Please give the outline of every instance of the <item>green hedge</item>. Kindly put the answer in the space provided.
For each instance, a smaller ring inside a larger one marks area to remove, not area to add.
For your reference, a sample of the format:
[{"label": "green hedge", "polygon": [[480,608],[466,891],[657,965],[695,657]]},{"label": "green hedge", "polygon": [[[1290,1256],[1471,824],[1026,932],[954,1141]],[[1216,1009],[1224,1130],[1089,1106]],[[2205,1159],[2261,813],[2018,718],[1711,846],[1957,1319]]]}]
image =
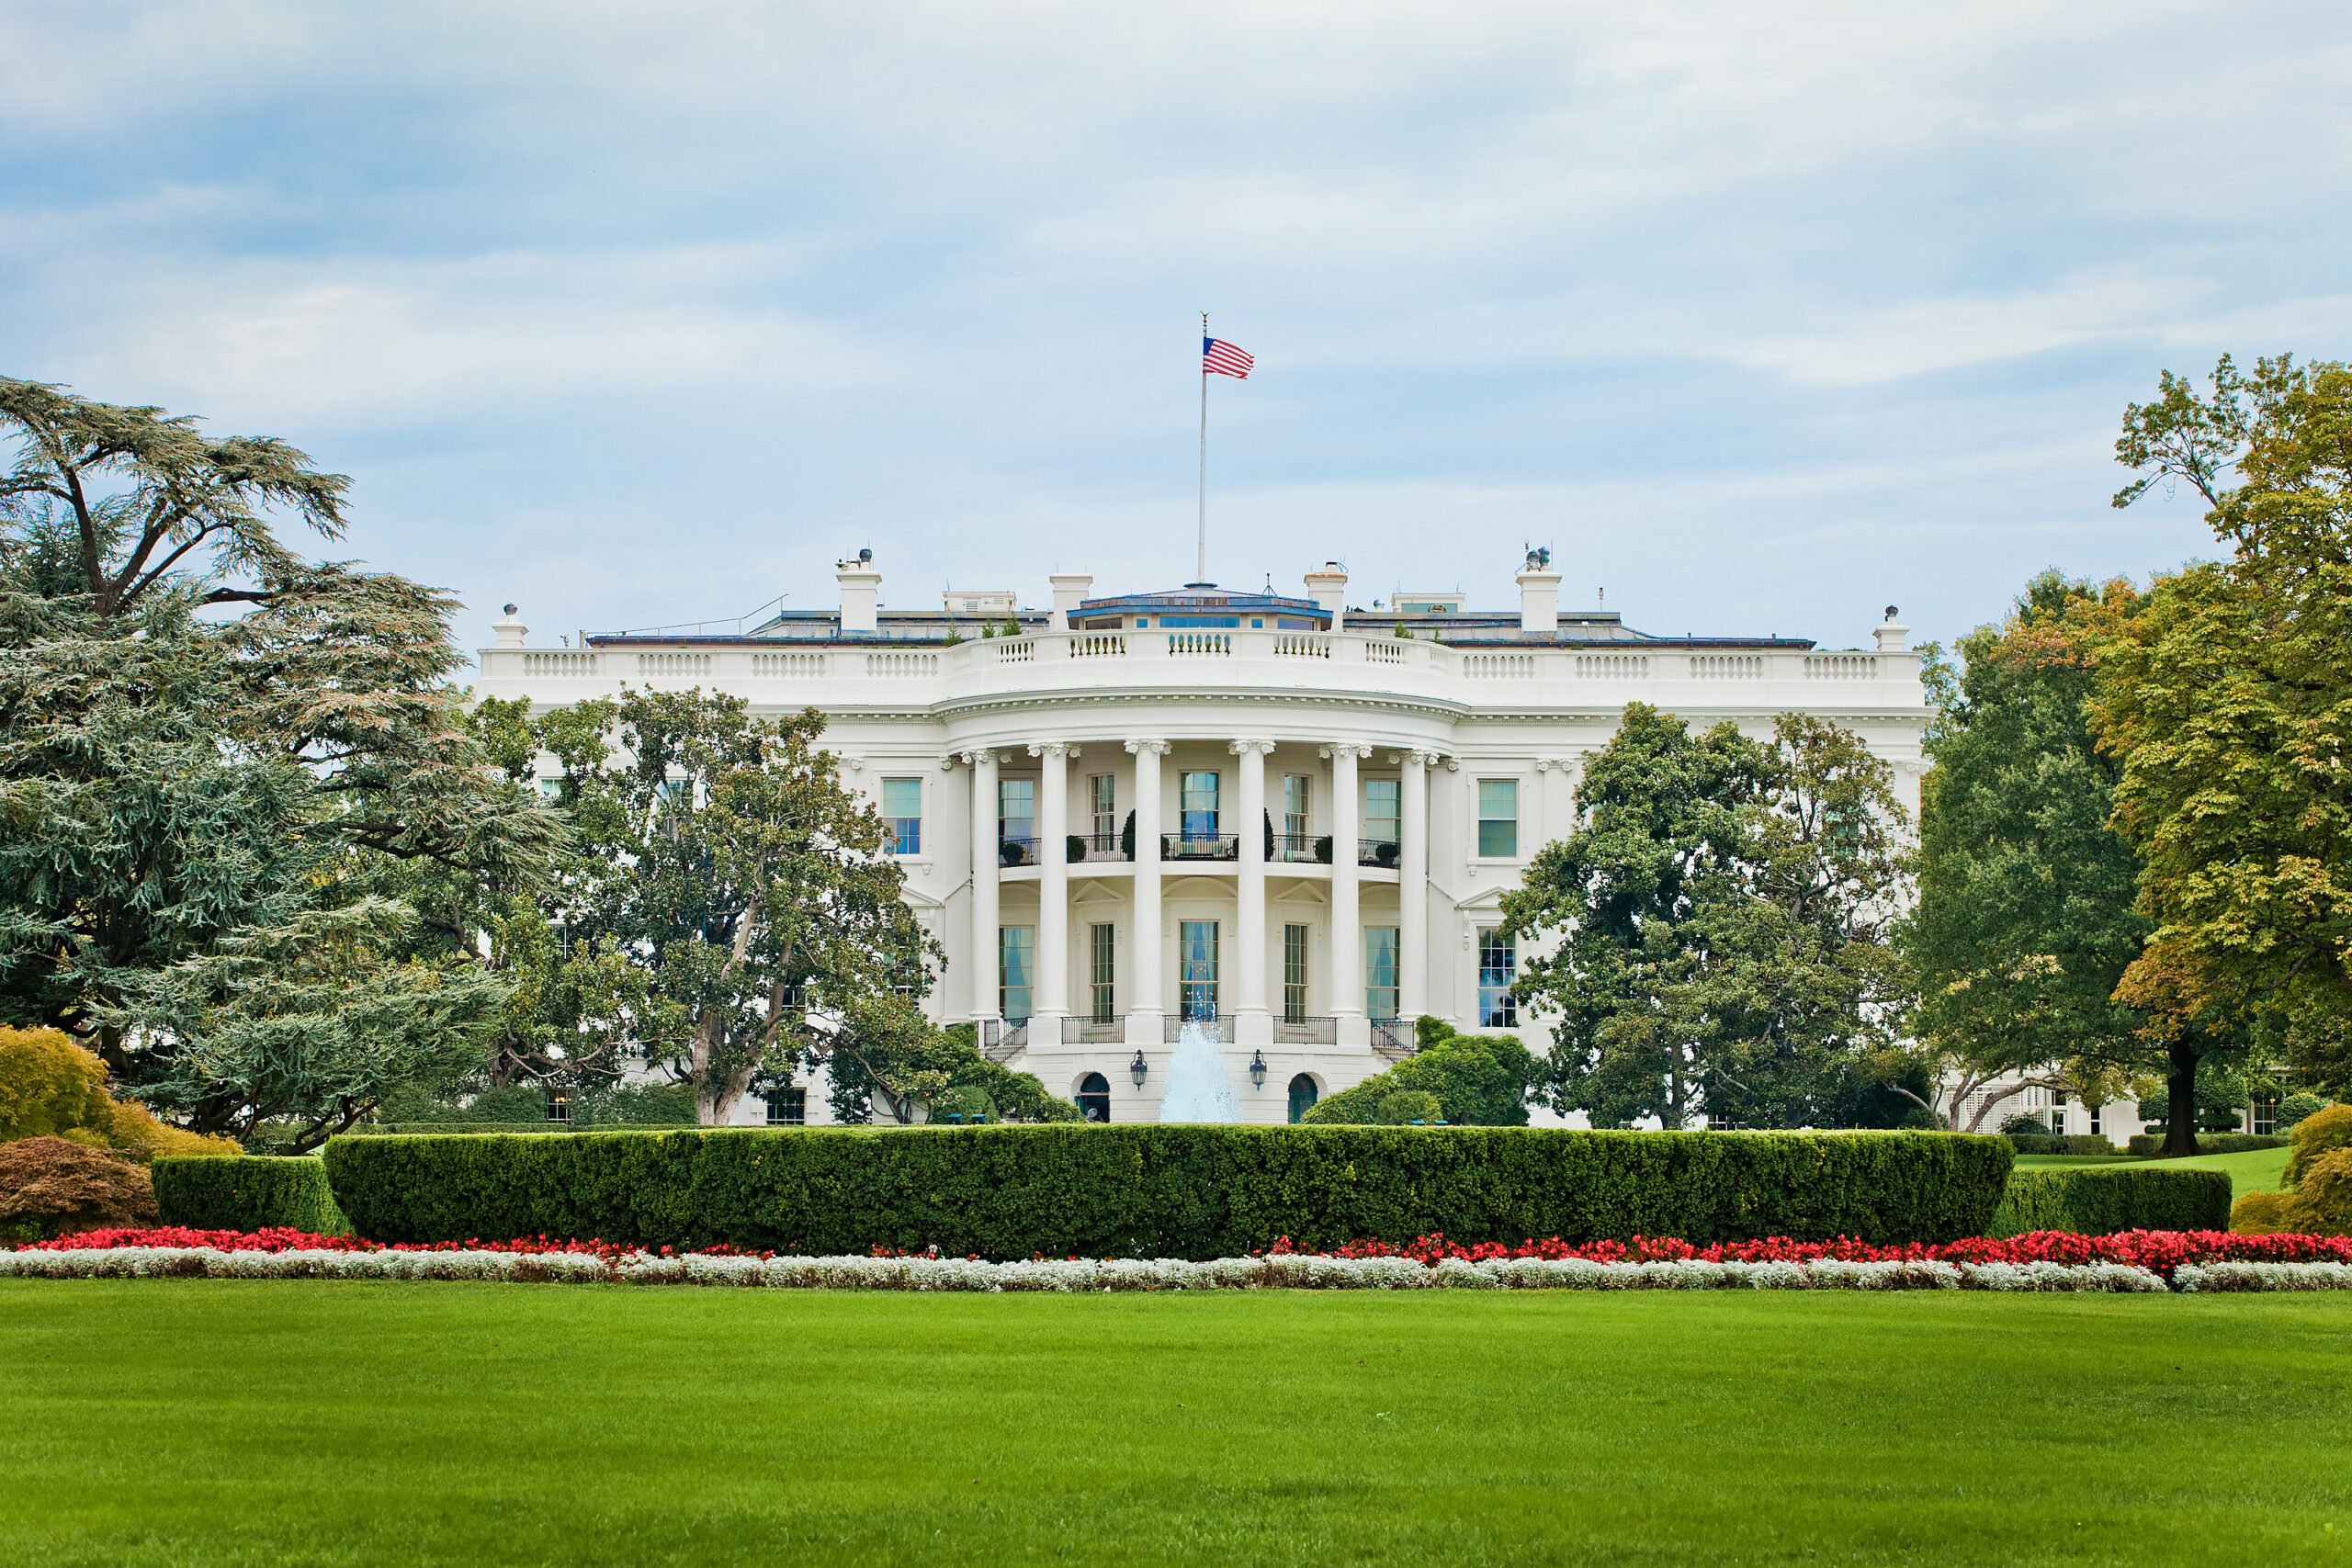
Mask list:
[{"label": "green hedge", "polygon": [[2026,1155],[2112,1156],[2119,1152],[2111,1141],[2098,1134],[2009,1134],[2005,1135],[2017,1153]]},{"label": "green hedge", "polygon": [[353,1228],[336,1204],[323,1161],[315,1157],[247,1156],[234,1158],[168,1157],[153,1160],[151,1172],[163,1224],[247,1232],[272,1226],[285,1226],[313,1234],[350,1234]]},{"label": "green hedge", "polygon": [[2006,1195],[1984,1235],[1998,1238],[2042,1229],[2103,1235],[2128,1230],[2227,1230],[2233,1186],[2230,1174],[2218,1170],[2138,1166],[2092,1166],[2018,1170],[2008,1176]]},{"label": "green hedge", "polygon": [[562,1122],[537,1121],[519,1122],[467,1122],[370,1123],[353,1126],[345,1135],[365,1137],[396,1135],[536,1135],[569,1134],[583,1130]]},{"label": "green hedge", "polygon": [[[2287,1147],[2291,1140],[2287,1135],[2252,1134],[2238,1133],[2199,1133],[2197,1142],[2199,1153],[2209,1155],[2227,1154]],[[2165,1138],[2161,1134],[2133,1134],[2128,1141],[2128,1153],[2136,1156],[2150,1157],[2162,1156]]]},{"label": "green hedge", "polygon": [[1936,1241],[1977,1235],[1993,1216],[2013,1156],[2002,1139],[1928,1133],[1835,1134],[1585,1132],[1510,1128],[1264,1127],[1056,1125],[881,1130],[831,1129],[594,1134],[574,1137],[378,1137],[331,1141],[324,1158],[336,1195],[361,1235],[387,1242],[552,1235],[682,1247],[717,1243],[819,1253],[862,1253],[877,1245],[1004,1258],[1043,1255],[1207,1258],[1249,1253],[1286,1235],[1304,1247],[1441,1232],[1462,1242],[1668,1235],[1703,1242],[1771,1235]]}]

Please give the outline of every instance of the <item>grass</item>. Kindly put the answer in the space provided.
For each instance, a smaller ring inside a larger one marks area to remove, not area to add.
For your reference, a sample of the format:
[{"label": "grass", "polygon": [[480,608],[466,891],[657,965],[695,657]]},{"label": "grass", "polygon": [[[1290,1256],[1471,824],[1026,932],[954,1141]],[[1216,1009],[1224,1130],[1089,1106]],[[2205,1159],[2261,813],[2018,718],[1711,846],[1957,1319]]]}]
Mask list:
[{"label": "grass", "polygon": [[2283,1147],[2164,1160],[2143,1160],[2126,1156],[2019,1156],[2014,1163],[2017,1168],[2124,1164],[2147,1164],[2170,1168],[2207,1168],[2222,1170],[2232,1175],[2233,1196],[2255,1190],[2275,1190],[2279,1187],[2281,1176],[2291,1149]]},{"label": "grass", "polygon": [[2341,1442],[2340,1390],[2352,1383],[2352,1298],[1651,1294],[906,1296],[442,1284],[0,1280],[0,1560],[14,1564],[699,1563],[1046,1560],[1154,1562],[1501,1562],[2340,1563],[2352,1536],[2352,1462]]}]

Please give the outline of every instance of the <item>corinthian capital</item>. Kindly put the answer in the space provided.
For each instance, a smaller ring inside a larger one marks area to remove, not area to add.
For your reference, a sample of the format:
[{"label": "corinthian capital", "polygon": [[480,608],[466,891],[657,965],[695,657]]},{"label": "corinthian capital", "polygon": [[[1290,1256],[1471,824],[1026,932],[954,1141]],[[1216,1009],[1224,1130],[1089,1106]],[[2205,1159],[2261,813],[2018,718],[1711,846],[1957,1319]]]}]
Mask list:
[{"label": "corinthian capital", "polygon": [[1137,755],[1165,755],[1170,750],[1170,742],[1164,739],[1129,739],[1123,743],[1127,753]]},{"label": "corinthian capital", "polygon": [[1238,756],[1254,752],[1261,756],[1270,755],[1275,747],[1275,742],[1266,739],[1235,739],[1228,744],[1228,752]]},{"label": "corinthian capital", "polygon": [[1076,757],[1080,756],[1080,749],[1077,744],[1062,741],[1030,742],[1026,747],[1029,756],[1049,758]]}]

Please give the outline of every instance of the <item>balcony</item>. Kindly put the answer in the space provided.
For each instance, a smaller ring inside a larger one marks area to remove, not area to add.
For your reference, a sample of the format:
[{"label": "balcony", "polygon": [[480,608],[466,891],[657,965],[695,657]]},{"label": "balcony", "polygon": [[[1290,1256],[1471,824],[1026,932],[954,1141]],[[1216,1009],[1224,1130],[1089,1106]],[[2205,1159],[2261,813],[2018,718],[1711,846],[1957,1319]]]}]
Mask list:
[{"label": "balcony", "polygon": [[1062,1021],[1061,1041],[1065,1044],[1123,1043],[1125,1039],[1125,1020],[1122,1015],[1103,1019],[1069,1016]]},{"label": "balcony", "polygon": [[1374,1051],[1392,1063],[1400,1061],[1418,1053],[1418,1041],[1414,1022],[1401,1019],[1374,1019],[1370,1021],[1370,1042]]},{"label": "balcony", "polygon": [[1307,1045],[1336,1045],[1338,1039],[1336,1018],[1298,1017],[1276,1019],[1273,1023],[1273,1037],[1275,1044]]},{"label": "balcony", "polygon": [[1222,1043],[1230,1043],[1234,1037],[1234,1016],[1229,1014],[1211,1016],[1185,1017],[1171,1012],[1164,1017],[1164,1043],[1173,1044],[1179,1043],[1184,1026],[1196,1026],[1203,1030],[1210,1040]]},{"label": "balcony", "polygon": [[1018,1055],[1028,1046],[1029,1020],[982,1020],[980,1049],[990,1060],[1001,1064]]},{"label": "balcony", "polygon": [[1180,833],[1159,834],[1162,862],[1210,861],[1220,862],[1236,862],[1239,859],[1238,834],[1200,833]]},{"label": "balcony", "polygon": [[1357,863],[1361,866],[1394,871],[1398,868],[1401,856],[1399,844],[1395,839],[1360,839]]},{"label": "balcony", "polygon": [[1000,865],[1008,868],[1037,865],[1040,862],[1039,841],[1035,837],[1019,836],[1008,836],[1001,839],[999,854]]},{"label": "balcony", "polygon": [[1270,860],[1279,863],[1329,863],[1332,857],[1332,840],[1329,835],[1319,837],[1304,834],[1283,834],[1273,836]]}]

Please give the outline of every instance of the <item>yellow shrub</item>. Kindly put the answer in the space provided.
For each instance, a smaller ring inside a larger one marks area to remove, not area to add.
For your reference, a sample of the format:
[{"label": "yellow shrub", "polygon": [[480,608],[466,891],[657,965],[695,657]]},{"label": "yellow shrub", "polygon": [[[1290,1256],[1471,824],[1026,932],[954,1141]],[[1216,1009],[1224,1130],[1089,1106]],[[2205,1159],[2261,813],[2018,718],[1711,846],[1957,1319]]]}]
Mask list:
[{"label": "yellow shrub", "polygon": [[112,1131],[114,1105],[105,1091],[106,1069],[98,1057],[54,1029],[25,1030],[0,1026],[0,1142],[48,1135],[62,1135],[82,1128],[97,1132],[103,1141]]},{"label": "yellow shrub", "polygon": [[2231,1209],[2230,1230],[2238,1234],[2259,1235],[2274,1234],[2293,1228],[2286,1218],[2287,1195],[2276,1191],[2256,1190],[2238,1197]]},{"label": "yellow shrub", "polygon": [[232,1156],[242,1152],[234,1140],[204,1136],[162,1123],[141,1103],[114,1100],[105,1090],[106,1068],[98,1057],[57,1030],[21,1030],[0,1026],[0,1143],[51,1135],[94,1149],[117,1151],[142,1163],[158,1156]]},{"label": "yellow shrub", "polygon": [[2299,1187],[2306,1170],[2327,1151],[2352,1146],[2352,1105],[2338,1104],[2315,1112],[2297,1123],[2290,1134],[2292,1151],[2283,1172],[2283,1184],[2289,1187]]},{"label": "yellow shrub", "polygon": [[2282,1211],[2289,1228],[2304,1233],[2332,1235],[2352,1234],[2352,1147],[2339,1147],[2322,1151],[2305,1170]]}]

